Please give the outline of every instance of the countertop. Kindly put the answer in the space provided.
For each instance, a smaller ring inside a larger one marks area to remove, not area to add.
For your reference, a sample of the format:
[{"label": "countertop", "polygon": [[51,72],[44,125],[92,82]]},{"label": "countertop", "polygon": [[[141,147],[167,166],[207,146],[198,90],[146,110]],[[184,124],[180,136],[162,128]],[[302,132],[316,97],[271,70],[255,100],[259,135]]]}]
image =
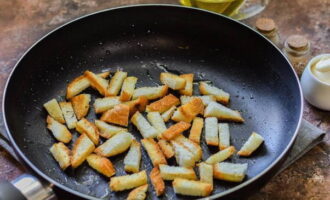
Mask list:
[{"label": "countertop", "polygon": [[[2,96],[4,86],[8,76],[16,62],[29,47],[42,36],[51,30],[64,23],[79,16],[107,8],[124,5],[143,3],[168,3],[177,4],[177,0],[12,0],[8,1],[4,0],[0,0],[0,95]],[[318,145],[287,169],[277,176],[271,179],[268,184],[250,198],[254,200],[262,200],[267,199],[271,200],[290,199],[305,200],[309,199],[318,200],[326,200],[330,199],[330,138],[328,133],[324,142]],[[273,0],[263,13],[244,22],[252,26],[258,17],[270,17],[275,21],[279,29],[280,35],[282,41],[292,34],[300,34],[304,35],[311,41],[312,47],[312,55],[317,55],[321,53],[330,53],[330,0]],[[5,150],[0,148],[0,180],[11,180],[20,174],[24,172],[24,168],[7,154]],[[330,129],[330,112],[321,111],[311,106],[305,101],[304,112],[304,118],[315,125],[328,132]]]}]

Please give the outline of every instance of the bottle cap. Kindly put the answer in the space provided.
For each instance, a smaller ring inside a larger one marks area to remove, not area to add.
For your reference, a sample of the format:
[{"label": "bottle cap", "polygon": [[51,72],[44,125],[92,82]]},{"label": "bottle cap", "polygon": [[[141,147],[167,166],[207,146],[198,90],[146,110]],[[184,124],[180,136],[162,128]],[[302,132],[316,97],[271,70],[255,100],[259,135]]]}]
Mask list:
[{"label": "bottle cap", "polygon": [[268,33],[274,31],[276,28],[275,22],[272,19],[268,18],[259,18],[256,22],[256,27],[258,31],[264,33]]},{"label": "bottle cap", "polygon": [[292,35],[287,38],[286,42],[291,49],[298,50],[298,51],[305,50],[308,48],[309,42],[304,36],[300,35]]}]

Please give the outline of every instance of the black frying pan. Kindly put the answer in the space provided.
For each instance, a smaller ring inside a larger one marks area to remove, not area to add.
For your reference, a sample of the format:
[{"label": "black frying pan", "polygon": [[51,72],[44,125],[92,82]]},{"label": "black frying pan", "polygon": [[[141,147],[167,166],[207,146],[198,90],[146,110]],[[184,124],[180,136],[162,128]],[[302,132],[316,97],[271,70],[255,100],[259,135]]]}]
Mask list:
[{"label": "black frying pan", "polygon": [[[302,97],[298,80],[288,62],[278,49],[258,33],[243,24],[217,14],[192,8],[164,5],[144,5],[115,8],[89,15],[69,23],[50,33],[32,47],[17,64],[9,79],[4,93],[3,114],[7,132],[13,146],[19,155],[38,175],[62,189],[81,197],[90,199],[97,198],[109,199],[109,197],[126,198],[127,192],[112,193],[108,188],[109,180],[88,167],[86,163],[75,170],[62,171],[49,153],[49,147],[56,141],[48,131],[45,124],[46,112],[41,106],[51,98],[64,99],[67,83],[88,69],[97,72],[108,70],[114,71],[119,68],[139,78],[137,87],[158,85],[159,81],[159,73],[165,70],[175,73],[195,73],[195,81],[212,80],[214,84],[231,93],[230,107],[241,110],[246,121],[244,124],[231,123],[230,127],[233,145],[239,149],[253,130],[259,133],[265,138],[265,144],[250,158],[233,157],[230,162],[249,163],[247,177],[243,183],[237,185],[215,180],[212,198],[228,196],[245,195],[245,191],[255,187],[273,174],[290,149],[297,133],[302,114]],[[117,175],[125,174],[122,169],[124,154],[110,158],[117,168]],[[183,199],[191,197],[175,195],[171,187],[166,187],[166,193],[161,199],[172,198]],[[152,167],[144,150],[141,167],[149,172]],[[203,141],[204,159],[215,150],[207,147]],[[152,186],[149,185],[148,199],[156,198]],[[137,138],[142,138],[134,127],[128,128]],[[95,114],[90,112],[87,119],[95,119]],[[99,95],[89,88],[86,92]],[[78,134],[75,133],[74,141]],[[167,186],[172,185],[168,181]]]}]

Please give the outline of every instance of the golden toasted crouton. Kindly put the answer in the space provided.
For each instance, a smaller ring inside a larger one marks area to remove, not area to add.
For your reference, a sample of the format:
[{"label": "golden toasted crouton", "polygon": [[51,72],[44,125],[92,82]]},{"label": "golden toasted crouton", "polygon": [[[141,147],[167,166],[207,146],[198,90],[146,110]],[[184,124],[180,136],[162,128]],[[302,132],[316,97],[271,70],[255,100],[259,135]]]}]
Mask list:
[{"label": "golden toasted crouton", "polygon": [[102,174],[108,177],[109,177],[113,176],[116,172],[116,171],[112,164],[110,160],[104,157],[94,154],[90,154],[86,159],[89,165],[90,166],[97,171]]},{"label": "golden toasted crouton", "polygon": [[50,147],[50,151],[55,159],[59,164],[61,168],[61,169],[65,170],[66,168],[70,166],[71,162],[70,161],[71,157],[70,155],[71,153],[68,147],[67,147],[61,142],[53,144],[51,148]]},{"label": "golden toasted crouton", "polygon": [[115,106],[122,103],[121,102],[119,99],[119,97],[105,97],[103,98],[99,98],[95,99],[94,106],[95,112],[97,113],[101,113],[113,108]]},{"label": "golden toasted crouton", "polygon": [[136,113],[135,112],[139,110],[141,112],[143,112],[145,110],[146,106],[148,103],[149,102],[147,98],[143,96],[141,96],[136,99],[130,101],[124,102],[122,103],[129,106],[130,113],[130,117],[131,116]]},{"label": "golden toasted crouton", "polygon": [[263,143],[264,139],[262,136],[254,132],[253,132],[237,154],[241,156],[249,156]]},{"label": "golden toasted crouton", "polygon": [[88,155],[89,155],[93,152],[95,148],[94,143],[90,140],[88,136],[84,134],[81,134],[78,139],[77,139],[73,145],[71,161],[71,166],[74,168],[76,168],[84,162]]},{"label": "golden toasted crouton", "polygon": [[113,191],[121,191],[131,189],[143,185],[147,184],[147,175],[145,170],[143,171],[129,175],[120,176],[112,177],[110,180],[110,189]]},{"label": "golden toasted crouton", "polygon": [[86,116],[89,110],[89,104],[91,100],[91,95],[89,94],[82,94],[75,96],[72,99],[71,97],[71,102],[76,116],[78,120],[79,120]]},{"label": "golden toasted crouton", "polygon": [[229,102],[229,100],[230,96],[229,93],[226,92],[221,89],[217,88],[218,87],[212,86],[210,85],[205,82],[200,82],[199,85],[199,89],[201,94],[206,95],[213,95],[217,98],[215,99],[221,103],[226,104],[230,103]]},{"label": "golden toasted crouton", "polygon": [[193,121],[189,136],[189,139],[194,142],[198,144],[200,143],[200,139],[202,131],[204,124],[203,118],[195,117],[195,119]]},{"label": "golden toasted crouton", "polygon": [[143,112],[146,110],[146,106],[150,103],[149,102],[148,98],[144,96],[141,96],[136,99],[138,99],[138,103],[137,105],[138,111]]},{"label": "golden toasted crouton", "polygon": [[133,94],[137,80],[139,79],[137,78],[132,76],[130,77],[125,78],[125,79],[123,83],[120,96],[120,100],[123,101],[129,101],[131,98]]},{"label": "golden toasted crouton", "polygon": [[129,131],[125,128],[120,127],[111,125],[104,122],[100,120],[95,120],[95,124],[99,131],[100,136],[101,136],[107,139],[111,138],[114,135],[120,132],[125,132]]},{"label": "golden toasted crouton", "polygon": [[121,88],[125,78],[127,77],[127,72],[117,71],[111,79],[107,91],[108,89],[108,96],[117,96]]},{"label": "golden toasted crouton", "polygon": [[141,159],[141,147],[140,143],[135,140],[132,140],[132,141],[129,152],[127,154],[124,159],[124,167],[126,172],[131,172],[135,173],[139,172]]},{"label": "golden toasted crouton", "polygon": [[192,141],[180,134],[181,135],[179,135],[173,139],[175,141],[183,145],[194,155],[195,161],[197,161],[201,160],[202,156],[202,149],[199,145]]},{"label": "golden toasted crouton", "polygon": [[211,184],[199,181],[188,180],[179,178],[175,178],[172,184],[175,193],[183,195],[196,196],[201,196],[206,197],[204,196],[209,196],[213,189],[212,185]]},{"label": "golden toasted crouton", "polygon": [[182,178],[192,180],[196,180],[197,178],[197,177],[193,168],[182,167],[176,166],[170,166],[162,164],[158,166],[160,167],[159,168],[161,177],[165,180],[173,180],[176,178]]},{"label": "golden toasted crouton", "polygon": [[181,93],[179,94],[190,96],[193,94],[193,84],[194,74],[190,73],[192,74],[184,74],[180,75],[180,77],[185,79],[186,81],[185,87],[179,91]]},{"label": "golden toasted crouton", "polygon": [[[66,98],[69,99],[73,97],[89,87],[90,87],[90,82],[87,77],[86,77],[83,75],[78,77],[68,84],[67,89]],[[102,78],[106,78],[110,73],[111,72],[105,72],[97,75]]]},{"label": "golden toasted crouton", "polygon": [[125,151],[130,147],[133,137],[130,133],[126,132],[121,132],[119,133],[118,133],[99,146],[95,149],[95,153],[96,153],[99,155],[107,157],[114,156],[124,152]]},{"label": "golden toasted crouton", "polygon": [[192,167],[195,165],[196,159],[195,155],[186,147],[180,143],[175,141],[171,141],[171,143],[174,149],[176,161],[179,166],[188,167]]},{"label": "golden toasted crouton", "polygon": [[94,72],[89,71],[85,71],[84,74],[89,81],[92,87],[96,89],[101,95],[105,96],[109,95],[108,94],[107,90],[108,82],[107,80],[100,77],[93,73]]},{"label": "golden toasted crouton", "polygon": [[162,138],[167,139],[165,140],[170,140],[174,138],[186,130],[189,129],[191,125],[189,123],[181,121],[182,122],[179,122],[169,127],[166,131],[162,133]]},{"label": "golden toasted crouton", "polygon": [[159,196],[163,194],[165,190],[165,184],[160,174],[160,172],[158,168],[156,167],[154,167],[151,171],[149,175],[150,177],[151,182],[155,190],[157,196]]},{"label": "golden toasted crouton", "polygon": [[200,181],[211,184],[213,188],[213,166],[209,164],[207,164],[203,162],[199,164],[199,169]]},{"label": "golden toasted crouton", "polygon": [[47,102],[43,105],[47,111],[49,115],[57,121],[61,123],[65,123],[65,120],[63,116],[62,111],[56,99],[53,99]]},{"label": "golden toasted crouton", "polygon": [[164,121],[164,122],[168,122],[172,116],[175,111],[177,107],[176,106],[172,106],[172,107],[163,113],[161,114],[163,115],[161,115]]},{"label": "golden toasted crouton", "polygon": [[240,182],[244,179],[246,171],[247,171],[248,165],[247,163],[243,164],[236,164],[225,162],[221,162],[216,164],[213,166],[213,174],[214,178],[227,181],[234,182]]},{"label": "golden toasted crouton", "polygon": [[231,146],[223,150],[219,151],[216,153],[210,156],[205,162],[205,163],[210,164],[215,164],[223,161],[227,159],[234,154],[236,150],[234,146]]},{"label": "golden toasted crouton", "polygon": [[119,104],[115,106],[113,106],[115,107],[107,111],[101,116],[100,120],[103,121],[123,126],[127,126],[128,125],[129,115],[129,106],[124,104]]},{"label": "golden toasted crouton", "polygon": [[215,103],[216,99],[215,96],[211,95],[197,96],[186,96],[182,95],[181,97],[180,95],[180,101],[182,105],[186,104],[193,98],[200,98],[202,101],[205,107],[206,106],[211,102],[214,101]]},{"label": "golden toasted crouton", "polygon": [[143,116],[140,112],[137,111],[133,116],[132,115],[131,121],[137,128],[140,132],[143,137],[146,138],[154,138],[158,136],[158,131],[152,126],[150,124]]},{"label": "golden toasted crouton", "polygon": [[200,113],[203,113],[204,109],[204,106],[202,100],[199,98],[192,98],[188,103],[181,106],[175,111],[171,119],[175,121],[184,121],[190,123],[193,119],[196,116]]},{"label": "golden toasted crouton", "polygon": [[174,90],[179,90],[184,89],[186,84],[186,80],[184,78],[180,77],[177,75],[171,73],[163,72],[160,75],[160,79],[161,83],[162,83],[170,88]]},{"label": "golden toasted crouton", "polygon": [[91,122],[84,118],[82,119],[76,123],[76,129],[79,133],[83,134],[84,133],[92,140],[95,145],[97,145],[99,142],[99,132],[96,126]]},{"label": "golden toasted crouton", "polygon": [[154,128],[158,131],[158,135],[160,135],[167,129],[164,121],[159,112],[150,112],[147,114],[147,118],[148,120]]},{"label": "golden toasted crouton", "polygon": [[220,120],[232,121],[237,122],[244,122],[244,120],[239,112],[226,107],[220,104],[215,102],[212,102],[205,108],[204,113],[204,117],[216,117]]},{"label": "golden toasted crouton", "polygon": [[207,144],[213,146],[217,146],[219,145],[218,132],[218,121],[216,117],[209,117],[205,118],[205,139]]},{"label": "golden toasted crouton", "polygon": [[158,142],[158,144],[163,153],[167,159],[168,159],[174,156],[174,151],[172,147],[166,140],[160,139]]},{"label": "golden toasted crouton", "polygon": [[150,138],[146,138],[141,140],[143,146],[147,152],[151,161],[152,161],[154,167],[158,166],[160,164],[167,164],[167,162],[163,154],[158,145],[154,140],[155,139]]},{"label": "golden toasted crouton", "polygon": [[219,123],[218,128],[219,126],[219,146],[220,150],[226,149],[226,148],[230,146],[230,136],[229,127],[228,123]]},{"label": "golden toasted crouton", "polygon": [[72,129],[76,127],[77,119],[74,112],[72,105],[70,102],[60,102],[59,104],[61,108],[64,118],[69,129]]},{"label": "golden toasted crouton", "polygon": [[66,126],[56,121],[56,120],[49,116],[47,116],[47,128],[52,132],[54,137],[59,141],[65,143],[67,143],[71,141],[72,137],[71,133],[69,131]]},{"label": "golden toasted crouton", "polygon": [[136,188],[130,192],[127,198],[127,200],[145,200],[147,196],[146,193],[148,189],[148,184],[146,184],[141,186],[140,186]]},{"label": "golden toasted crouton", "polygon": [[172,107],[177,105],[181,102],[180,101],[178,98],[171,94],[168,95],[154,102],[147,106],[146,110],[147,112],[151,112],[156,111],[162,113],[166,111]]},{"label": "golden toasted crouton", "polygon": [[145,96],[148,100],[153,100],[159,98],[160,98],[166,95],[168,91],[168,86],[166,85],[161,85],[163,86],[149,87],[143,87],[135,89],[133,93],[133,99],[136,99],[141,96]]}]

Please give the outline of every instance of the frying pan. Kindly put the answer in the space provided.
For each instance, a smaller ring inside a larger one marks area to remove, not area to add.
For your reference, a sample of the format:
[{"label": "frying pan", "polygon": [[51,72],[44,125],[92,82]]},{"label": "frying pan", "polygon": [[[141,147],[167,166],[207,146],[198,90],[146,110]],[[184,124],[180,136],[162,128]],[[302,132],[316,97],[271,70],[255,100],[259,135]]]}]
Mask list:
[{"label": "frying pan", "polygon": [[[66,84],[88,69],[97,73],[108,70],[113,71],[121,69],[138,78],[137,87],[159,85],[159,72],[166,71],[174,73],[195,73],[195,81],[210,80],[217,86],[231,93],[230,107],[241,111],[246,121],[242,124],[230,123],[231,143],[239,149],[253,131],[260,133],[265,139],[265,143],[249,158],[232,157],[229,161],[236,163],[248,163],[247,176],[243,183],[234,184],[215,180],[213,195],[209,198],[246,196],[246,191],[254,191],[273,175],[287,154],[295,139],[302,118],[302,96],[298,80],[292,68],[280,51],[262,36],[247,26],[223,16],[203,10],[170,5],[139,5],[110,9],[85,16],[64,25],[44,37],[28,50],[15,67],[8,80],[3,99],[3,115],[5,127],[12,146],[25,163],[41,178],[72,194],[89,199],[126,198],[127,192],[111,192],[108,188],[109,180],[88,167],[86,163],[75,170],[62,171],[49,152],[50,146],[56,141],[46,128],[45,121],[47,113],[42,107],[43,103],[53,98],[64,100]],[[117,175],[123,175],[123,159],[125,154],[111,158],[117,170]],[[160,199],[186,199],[191,197],[175,195],[172,187],[166,187],[166,193]],[[150,171],[152,167],[144,149],[141,168]],[[216,150],[206,146],[203,138],[204,159]],[[151,185],[149,184],[148,200],[156,198]],[[140,140],[141,136],[135,128],[130,126],[129,130]],[[88,119],[95,119],[95,113],[91,110],[88,115]],[[88,88],[86,92],[99,96],[94,90]],[[73,131],[75,140],[78,134]],[[165,186],[171,186],[168,181]]]}]

